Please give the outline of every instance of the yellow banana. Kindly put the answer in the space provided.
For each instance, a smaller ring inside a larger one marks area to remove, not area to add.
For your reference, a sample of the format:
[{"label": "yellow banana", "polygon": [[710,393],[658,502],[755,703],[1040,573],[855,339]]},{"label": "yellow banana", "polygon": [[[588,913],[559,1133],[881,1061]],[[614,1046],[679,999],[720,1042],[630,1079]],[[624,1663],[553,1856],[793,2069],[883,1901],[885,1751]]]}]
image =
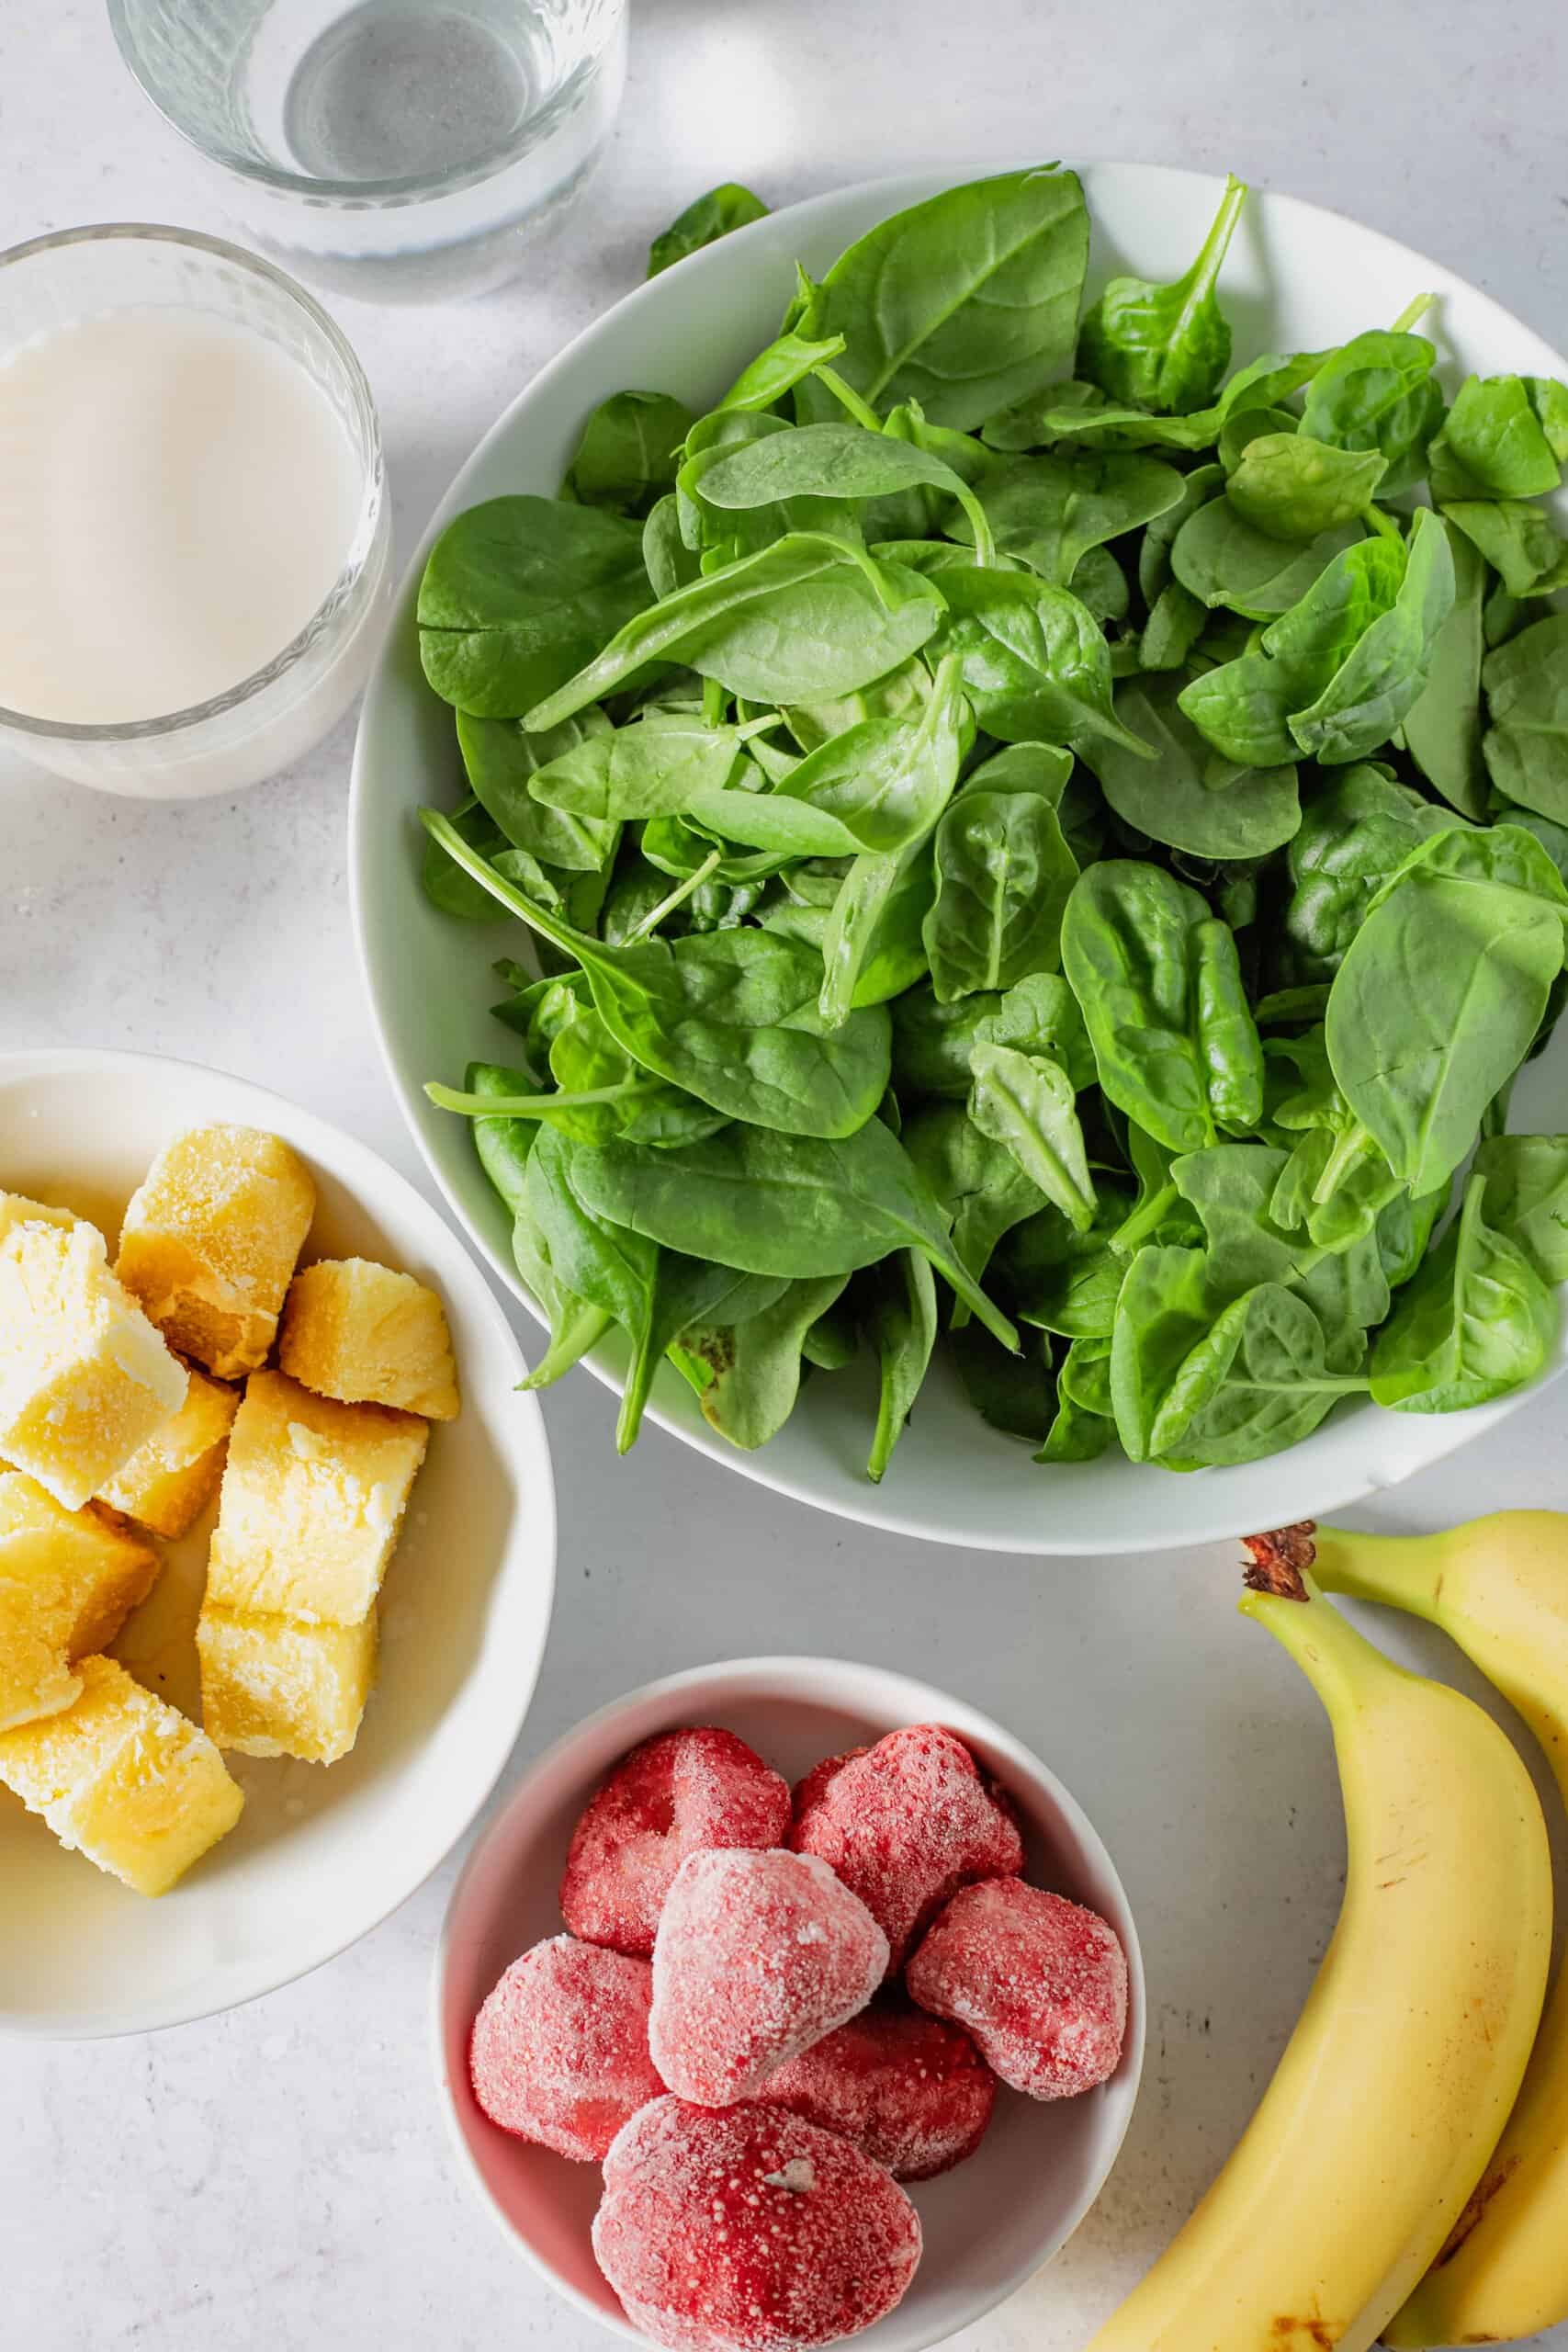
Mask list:
[{"label": "yellow banana", "polygon": [[[1568,1802],[1568,1515],[1521,1511],[1494,1515],[1436,1537],[1377,1538],[1324,1529],[1316,1539],[1321,1582],[1336,1590],[1398,1606],[1441,1626],[1512,1703],[1536,1735]],[[1474,2344],[1532,2335],[1568,2319],[1568,1968],[1563,1969],[1545,2016],[1518,2100],[1496,2150],[1438,2259],[1384,2335],[1389,2346],[1410,2347]]]},{"label": "yellow banana", "polygon": [[1259,1540],[1254,1551],[1270,1589],[1249,1593],[1240,1605],[1287,1648],[1322,1699],[1333,1729],[1349,1838],[1346,1891],[1336,1932],[1271,2085],[1227,2165],[1162,2258],[1092,2342],[1095,2352],[1366,2352],[1430,2265],[1479,2177],[1517,2095],[1541,2010],[1551,1937],[1551,1868],[1544,1825],[1532,1783],[1511,1743],[1483,1712],[1459,1693],[1396,1668],[1322,1598],[1289,1555]]}]

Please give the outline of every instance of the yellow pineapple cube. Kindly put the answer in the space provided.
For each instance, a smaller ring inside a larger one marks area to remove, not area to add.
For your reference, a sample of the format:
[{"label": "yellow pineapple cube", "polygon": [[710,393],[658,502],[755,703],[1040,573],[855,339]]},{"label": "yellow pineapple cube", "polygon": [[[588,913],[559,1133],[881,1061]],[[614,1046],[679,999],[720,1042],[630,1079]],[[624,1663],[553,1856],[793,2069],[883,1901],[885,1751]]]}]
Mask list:
[{"label": "yellow pineapple cube", "polygon": [[257,1130],[235,1126],[214,1126],[181,1134],[161,1154],[126,1210],[117,1271],[171,1342],[220,1377],[238,1377],[262,1364],[271,1346],[285,1295],[314,1211],[315,1185],[305,1165],[279,1138]]},{"label": "yellow pineapple cube", "polygon": [[207,1506],[218,1487],[229,1433],[240,1401],[238,1392],[193,1369],[185,1403],[100,1490],[99,1499],[167,1540],[182,1538]]},{"label": "yellow pineapple cube", "polygon": [[374,1609],[355,1625],[302,1624],[292,1619],[205,1606],[197,1628],[204,1727],[219,1747],[263,1757],[288,1756],[305,1761],[333,1763],[353,1747],[376,1670],[378,1619]]},{"label": "yellow pineapple cube", "polygon": [[176,1710],[143,1689],[114,1660],[91,1655],[81,1661],[82,1693],[70,1707],[38,1723],[0,1733],[0,1780],[41,1815],[62,1842],[143,1894],[161,1895],[238,1821],[244,1799],[210,1739]]},{"label": "yellow pineapple cube", "polygon": [[79,1692],[80,1679],[69,1670],[83,1655],[105,1648],[155,1582],[162,1564],[152,1548],[95,1510],[68,1512],[30,1478],[20,1473],[0,1471],[0,1729],[70,1706]]},{"label": "yellow pineapple cube", "polygon": [[45,1217],[13,1217],[0,1238],[0,1456],[30,1475],[68,1510],[76,1510],[116,1473],[185,1399],[187,1374],[152,1325],[107,1267],[103,1240],[94,1227],[51,1211]]},{"label": "yellow pineapple cube", "polygon": [[209,1607],[296,1619],[305,1623],[358,1624],[375,1601],[426,1445],[429,1426],[422,1418],[375,1405],[345,1404],[316,1396],[278,1372],[253,1374],[233,1425],[209,1557],[206,1600]]},{"label": "yellow pineapple cube", "polygon": [[79,1221],[70,1211],[39,1203],[25,1196],[0,1191],[0,1243],[17,1225],[24,1223],[42,1223],[67,1229]]},{"label": "yellow pineapple cube", "polygon": [[442,1420],[456,1418],[459,1408],[456,1372],[442,1301],[435,1292],[408,1275],[370,1261],[353,1259],[320,1261],[298,1272],[288,1295],[279,1335],[279,1363],[286,1373],[319,1394],[346,1402],[373,1402]]}]

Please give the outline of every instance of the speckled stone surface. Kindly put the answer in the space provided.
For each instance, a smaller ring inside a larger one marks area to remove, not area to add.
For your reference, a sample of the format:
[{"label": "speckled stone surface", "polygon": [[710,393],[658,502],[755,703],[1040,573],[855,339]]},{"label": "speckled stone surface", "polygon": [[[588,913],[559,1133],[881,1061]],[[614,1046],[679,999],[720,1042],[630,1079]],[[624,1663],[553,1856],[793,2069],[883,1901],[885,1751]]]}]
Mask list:
[{"label": "speckled stone surface", "polygon": [[[963,1556],[847,1528],[739,1482],[649,1429],[631,1464],[615,1467],[606,1393],[578,1374],[545,1400],[563,1511],[559,1611],[540,1690],[514,1770],[587,1710],[646,1676],[720,1656],[792,1648],[873,1657],[950,1687],[1006,1722],[1063,1772],[1116,1853],[1143,1928],[1152,2008],[1145,2094],[1122,2164],[1064,2257],[1010,2306],[957,2340],[964,2352],[1073,2352],[1159,2248],[1228,2149],[1270,2070],[1334,1920],[1343,1848],[1325,1725],[1287,1661],[1233,1618],[1236,1566],[1225,1549],[1116,1566]],[[776,203],[947,154],[958,167],[1020,152],[1120,155],[1224,169],[1334,205],[1445,259],[1561,343],[1568,339],[1568,173],[1562,136],[1568,39],[1556,0],[1504,0],[1484,15],[1446,0],[1123,0],[1115,10],[1038,0],[634,0],[633,69],[620,135],[599,182],[530,277],[473,308],[397,311],[334,300],[380,401],[403,549],[481,430],[539,365],[638,277],[648,238],[703,187],[739,175]],[[32,2352],[487,2352],[491,2346],[590,2352],[608,2339],[556,2303],[471,2201],[449,2157],[427,2052],[426,1984],[452,1865],[376,1934],[315,1977],[237,2014],[157,2038],[55,2049],[0,2043],[0,2339]],[[0,1047],[84,1042],[173,1052],[243,1072],[351,1125],[420,1181],[370,1038],[348,925],[343,842],[350,727],[299,768],[233,803],[136,807],[0,763]],[[126,81],[96,0],[0,7],[0,244],[62,225],[119,217],[219,226],[193,162]],[[1428,1524],[1512,1501],[1568,1507],[1562,1389],[1370,1514],[1380,1525]]]}]

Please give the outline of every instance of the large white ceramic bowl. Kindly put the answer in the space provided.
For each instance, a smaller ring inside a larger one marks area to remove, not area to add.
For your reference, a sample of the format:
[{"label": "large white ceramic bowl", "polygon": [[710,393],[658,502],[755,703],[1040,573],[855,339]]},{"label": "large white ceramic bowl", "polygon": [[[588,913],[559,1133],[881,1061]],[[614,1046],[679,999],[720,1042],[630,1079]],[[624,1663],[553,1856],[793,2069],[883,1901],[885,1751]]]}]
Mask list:
[{"label": "large white ceramic bowl", "polygon": [[[1110,1553],[1178,1546],[1343,1507],[1428,1464],[1506,1415],[1515,1398],[1446,1418],[1396,1415],[1366,1406],[1346,1410],[1291,1453],[1250,1465],[1184,1476],[1114,1460],[1041,1469],[1021,1445],[987,1430],[940,1364],[923,1387],[913,1422],[880,1488],[863,1476],[874,1406],[848,1374],[807,1384],[787,1428],[757,1455],[739,1454],[709,1430],[687,1385],[667,1367],[655,1387],[652,1418],[711,1456],[779,1491],[852,1519],[935,1541],[1026,1553]],[[394,1086],[435,1176],[492,1265],[531,1306],[509,1258],[509,1218],[480,1171],[465,1123],[432,1108],[421,1088],[433,1076],[457,1082],[469,1057],[507,1059],[505,1030],[489,1021],[494,956],[519,951],[515,927],[459,925],[430,908],[420,892],[414,811],[423,802],[452,806],[462,783],[450,714],[422,682],[413,612],[427,542],[412,561],[363,712],[355,765],[350,859],[355,919],[371,999]],[[972,175],[960,162],[939,170],[850,187],[777,214],[721,241],[627,297],[534,379],[480,445],[445,500],[430,536],[462,507],[507,492],[554,492],[593,405],[625,386],[669,390],[700,411],[773,334],[793,285],[795,258],[818,275],[846,244],[890,213]],[[1446,268],[1351,220],[1285,196],[1253,197],[1227,261],[1223,296],[1239,356],[1325,345],[1396,317],[1417,292],[1438,298],[1424,330],[1435,333],[1450,390],[1471,369],[1568,376],[1568,365],[1526,326]],[[1121,267],[1165,279],[1185,268],[1214,213],[1222,185],[1210,175],[1132,164],[1081,166],[1094,227],[1089,288]],[[1558,1129],[1568,1124],[1568,1038],[1519,1084],[1513,1124]],[[598,1377],[618,1388],[627,1354],[618,1337],[588,1359]]]},{"label": "large white ceramic bowl", "polygon": [[[198,1066],[132,1054],[62,1050],[0,1057],[0,1187],[70,1206],[102,1225],[113,1247],[121,1210],[159,1148],[180,1129],[216,1121],[252,1125],[282,1136],[310,1164],[319,1200],[305,1257],[362,1253],[391,1263],[435,1287],[445,1301],[463,1395],[459,1418],[435,1427],[384,1590],[380,1675],[354,1751],[331,1768],[283,1759],[228,1758],[247,1796],[240,1825],[167,1895],[149,1901],[58,1846],[44,1825],[0,1789],[0,2031],[62,2038],[149,2030],[221,2010],[287,1983],[333,1956],[392,1912],[456,1845],[493,1787],[524,1721],[544,1650],[554,1588],[555,1512],[549,1454],[536,1403],[513,1392],[523,1372],[515,1339],[482,1273],[442,1217],[398,1174],[355,1139],[269,1091]],[[113,1647],[141,1680],[198,1716],[193,1629],[203,1582],[210,1515],[169,1554],[164,1577]]]},{"label": "large white ceramic bowl", "polygon": [[877,1668],[819,1658],[783,1657],[706,1666],[644,1687],[598,1712],[560,1740],[526,1775],[477,1843],[454,1892],[435,1960],[433,2019],[436,2072],[461,2161],[473,2186],[511,2240],[568,2301],[632,2343],[647,2343],[628,2324],[594,2260],[588,2233],[602,2188],[600,2171],[515,2139],[487,2120],[473,2097],[467,2061],[473,2017],[496,1979],[523,1949],[562,1929],[557,1894],[573,1824],[610,1767],[640,1740],[684,1725],[716,1724],[735,1731],[794,1782],[819,1759],[911,1724],[939,1722],[961,1737],[1016,1802],[1026,1838],[1027,1876],[1096,1908],[1115,1928],[1129,1959],[1130,1999],[1127,2036],[1118,2073],[1094,2093],[1045,2105],[1001,2089],[992,2124],[975,2156],[948,2175],[910,2188],[926,2240],[921,2265],[902,2305],[859,2339],[869,2352],[921,2352],[979,2319],[1060,2251],[1100,2193],[1131,2121],[1143,2061],[1146,1998],[1134,1917],[1113,1863],[1097,1832],[1054,1772],[996,1723],[945,1693]]}]

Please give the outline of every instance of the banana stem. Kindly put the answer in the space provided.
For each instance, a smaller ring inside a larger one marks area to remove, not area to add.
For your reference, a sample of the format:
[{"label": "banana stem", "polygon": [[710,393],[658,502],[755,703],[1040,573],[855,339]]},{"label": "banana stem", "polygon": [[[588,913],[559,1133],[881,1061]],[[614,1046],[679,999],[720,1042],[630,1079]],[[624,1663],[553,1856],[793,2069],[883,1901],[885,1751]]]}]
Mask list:
[{"label": "banana stem", "polygon": [[1330,1713],[1364,1690],[1371,1680],[1399,1671],[1327,1601],[1311,1574],[1301,1572],[1302,1598],[1292,1598],[1276,1591],[1247,1590],[1238,1605],[1241,1612],[1261,1625],[1296,1663]]},{"label": "banana stem", "polygon": [[1441,1536],[1382,1536],[1330,1528],[1319,1528],[1315,1538],[1317,1579],[1325,1589],[1359,1600],[1382,1603],[1436,1622],[1444,1566]]}]

